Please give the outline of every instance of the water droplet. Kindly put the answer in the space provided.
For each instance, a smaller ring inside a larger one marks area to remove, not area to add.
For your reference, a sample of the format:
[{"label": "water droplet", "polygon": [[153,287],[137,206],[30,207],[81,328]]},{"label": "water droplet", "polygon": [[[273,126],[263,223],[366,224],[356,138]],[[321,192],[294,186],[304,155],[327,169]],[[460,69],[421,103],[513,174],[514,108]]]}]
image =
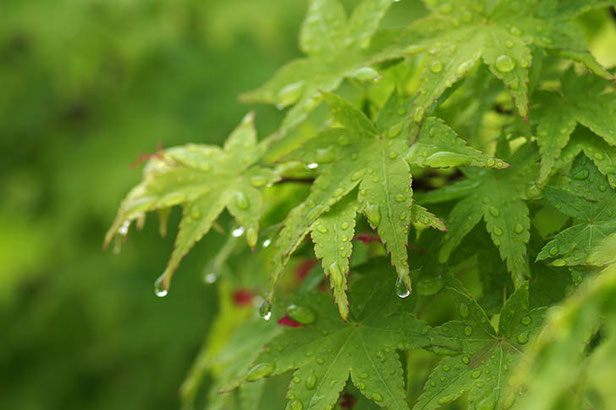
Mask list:
[{"label": "water droplet", "polygon": [[283,108],[294,103],[301,97],[303,90],[303,82],[297,82],[288,85],[281,89],[278,95],[278,99],[277,103],[279,108]]},{"label": "water droplet", "polygon": [[255,381],[270,375],[274,371],[275,367],[273,363],[261,363],[254,366],[247,372],[246,376],[246,380],[250,382],[251,381]]},{"label": "water droplet", "polygon": [[552,265],[557,267],[561,267],[566,265],[566,261],[563,259],[557,259],[552,262]]},{"label": "water droplet", "polygon": [[156,296],[161,297],[166,297],[168,293],[168,289],[166,284],[165,283],[165,279],[166,275],[164,274],[163,274],[156,280],[154,285],[154,289]]},{"label": "water droplet", "polygon": [[342,230],[345,230],[349,228],[349,223],[345,222],[344,221],[341,225]]},{"label": "water droplet", "polygon": [[517,342],[520,344],[524,344],[528,342],[529,335],[528,331],[522,333],[517,336]]},{"label": "water droplet", "polygon": [[514,228],[516,233],[519,234],[523,233],[524,229],[523,225],[519,223],[517,223]]},{"label": "water droplet", "polygon": [[262,187],[268,184],[268,179],[265,177],[260,175],[255,175],[250,178],[250,183],[255,187]]},{"label": "water droplet", "polygon": [[316,377],[313,372],[312,375],[311,373],[307,378],[305,384],[306,388],[310,390],[314,389],[316,385]]},{"label": "water droplet", "polygon": [[240,191],[236,191],[234,195],[234,199],[236,206],[240,209],[244,210],[248,209],[249,205],[249,201],[244,193]]},{"label": "water droplet", "polygon": [[420,106],[421,107],[416,108],[414,112],[413,118],[415,122],[420,122],[422,119],[425,113],[425,108]]},{"label": "water droplet", "polygon": [[294,304],[287,307],[287,314],[290,318],[299,323],[304,324],[309,324],[313,323],[316,319],[316,314],[309,308],[301,306],[295,305]]},{"label": "water droplet", "polygon": [[465,319],[469,317],[470,313],[469,309],[467,305],[463,303],[460,303],[458,307],[459,312],[462,318]]},{"label": "water droplet", "polygon": [[462,361],[465,364],[469,364],[470,360],[467,356],[463,356]]},{"label": "water droplet", "polygon": [[434,168],[446,168],[460,166],[465,165],[469,163],[469,158],[465,155],[452,152],[444,151],[440,151],[428,156],[425,160],[425,165]]},{"label": "water droplet", "polygon": [[350,144],[350,140],[349,139],[346,135],[343,135],[338,138],[338,145],[343,146],[347,146]]},{"label": "water droplet", "polygon": [[549,254],[553,256],[557,255],[559,250],[557,246],[552,247],[549,251]]},{"label": "water droplet", "polygon": [[352,75],[353,78],[359,81],[364,82],[371,81],[375,82],[381,79],[382,77],[379,72],[374,69],[370,67],[363,67],[356,70]]},{"label": "water droplet", "polygon": [[508,40],[507,42],[506,40],[505,46],[508,48],[513,48],[514,44],[514,42],[510,40]]},{"label": "water droplet", "polygon": [[264,320],[269,321],[271,317],[272,311],[272,306],[271,301],[270,301],[266,299],[262,304],[260,308],[259,309],[259,314]]},{"label": "water droplet", "polygon": [[244,228],[242,227],[238,227],[232,231],[232,236],[235,237],[239,237],[243,235],[244,233]]},{"label": "water droplet", "polygon": [[500,227],[496,226],[495,226],[493,230],[493,233],[498,236],[501,236],[503,233],[502,229]]},{"label": "water droplet", "polygon": [[452,10],[453,10],[451,5],[447,3],[444,4],[439,7],[439,11],[443,14],[448,14],[452,12]]},{"label": "water droplet", "polygon": [[582,169],[574,174],[572,177],[573,179],[578,180],[583,180],[587,179],[589,175],[589,171],[586,169]]},{"label": "water droplet", "polygon": [[394,138],[398,136],[402,131],[404,127],[404,123],[402,122],[401,122],[394,125],[389,129],[388,136],[390,138]]},{"label": "water droplet", "polygon": [[524,316],[523,318],[522,316],[521,323],[524,325],[529,325],[532,321],[532,319],[528,316]]},{"label": "water droplet", "polygon": [[321,233],[327,233],[328,231],[328,230],[325,226],[321,225],[318,225],[316,228],[317,231]]},{"label": "water droplet", "polygon": [[257,244],[258,236],[256,229],[255,229],[251,227],[246,230],[246,239],[248,244],[250,248],[254,248]]},{"label": "water droplet", "polygon": [[514,35],[519,36],[523,34],[522,29],[521,31],[518,27],[512,26],[510,29],[510,33]]},{"label": "water droplet", "polygon": [[373,227],[377,227],[379,224],[381,220],[381,214],[380,210],[379,205],[370,203],[367,203],[364,212],[368,220]]},{"label": "water droplet", "polygon": [[395,287],[397,296],[401,298],[406,298],[410,295],[410,291],[405,283],[400,276],[399,278],[398,276]]},{"label": "water droplet", "polygon": [[122,224],[118,230],[118,234],[125,236],[128,234],[131,221],[129,220],[125,220]]},{"label": "water droplet", "polygon": [[516,64],[514,60],[510,57],[506,55],[502,55],[497,58],[495,62],[495,66],[497,70],[503,73],[507,73],[510,72],[514,69]]},{"label": "water droplet", "polygon": [[493,206],[491,207],[490,207],[489,211],[492,216],[496,217],[500,216],[500,211],[497,207]]},{"label": "water droplet", "polygon": [[473,332],[473,328],[470,326],[466,326],[464,330],[464,334],[467,336],[470,336]]},{"label": "water droplet", "polygon": [[446,372],[450,371],[450,367],[446,365],[443,367],[444,372],[445,371]]},{"label": "water droplet", "polygon": [[173,192],[166,195],[161,199],[160,199],[159,203],[161,207],[170,207],[178,204],[184,201],[186,197],[183,193],[177,192]]},{"label": "water droplet", "polygon": [[200,208],[196,205],[194,205],[191,209],[191,217],[194,219],[199,219],[201,216],[201,212]]},{"label": "water droplet", "polygon": [[398,157],[398,153],[397,153],[393,151],[392,150],[389,154],[389,158],[392,159],[396,159]]},{"label": "water droplet", "polygon": [[434,73],[438,73],[442,71],[443,70],[443,66],[441,62],[436,61],[436,62],[431,63],[430,68],[430,70]]},{"label": "water droplet", "polygon": [[309,169],[316,169],[318,166],[318,164],[316,163],[311,163],[306,166]]},{"label": "water droplet", "polygon": [[270,246],[272,241],[271,239],[267,239],[263,242],[262,247],[265,248],[266,248]]},{"label": "water droplet", "polygon": [[335,159],[335,152],[332,146],[329,147],[320,149],[317,149],[316,158],[318,163],[321,164],[330,163],[334,161]]},{"label": "water droplet", "polygon": [[372,396],[373,400],[377,402],[381,402],[383,399],[383,397],[378,393],[374,393]]},{"label": "water droplet", "polygon": [[475,379],[479,378],[481,374],[481,370],[476,370],[472,372],[471,375],[472,378]]}]

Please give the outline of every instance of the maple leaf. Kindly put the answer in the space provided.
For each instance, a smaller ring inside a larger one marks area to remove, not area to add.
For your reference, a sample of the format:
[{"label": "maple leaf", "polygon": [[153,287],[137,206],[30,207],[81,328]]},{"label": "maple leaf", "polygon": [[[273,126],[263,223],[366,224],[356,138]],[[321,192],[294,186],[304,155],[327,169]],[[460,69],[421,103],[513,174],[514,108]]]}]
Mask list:
[{"label": "maple leaf", "polygon": [[531,145],[524,145],[512,157],[512,168],[500,170],[478,169],[463,169],[467,179],[428,193],[421,197],[422,202],[427,204],[460,199],[454,206],[446,222],[449,232],[444,236],[439,256],[441,263],[445,263],[464,238],[483,217],[486,223],[486,228],[504,260],[516,286],[521,285],[528,274],[528,265],[526,261],[526,245],[530,237],[530,224],[529,211],[526,200],[537,170],[534,162],[537,156],[535,148]]},{"label": "maple leaf", "polygon": [[[312,232],[317,256],[322,259],[324,270],[330,279],[342,317],[346,317],[348,310],[344,293],[346,283],[345,274],[348,270],[348,258],[351,254],[354,220],[357,209],[365,215],[370,224],[378,233],[391,257],[392,263],[398,273],[400,294],[408,293],[411,288],[407,250],[409,224],[414,209],[418,216],[414,219],[441,230],[445,230],[443,223],[424,209],[413,205],[409,162],[436,167],[466,165],[489,166],[507,166],[502,161],[498,161],[468,146],[448,127],[440,120],[432,117],[428,120],[413,149],[409,150],[407,137],[403,131],[409,129],[408,101],[394,93],[379,113],[374,123],[348,102],[335,94],[323,93],[333,117],[342,126],[325,130],[285,157],[286,160],[297,160],[309,164],[318,164],[321,170],[306,201],[290,213],[275,245],[279,253],[274,257],[273,280],[274,287],[290,256],[300,244],[307,233]],[[336,209],[329,209],[352,192],[358,186],[358,194]]]},{"label": "maple leaf", "polygon": [[559,185],[547,185],[544,190],[545,197],[561,212],[574,218],[575,224],[557,234],[554,239],[547,243],[538,255],[537,260],[557,258],[550,263],[557,266],[586,264],[588,258],[595,247],[605,238],[616,231],[616,191],[610,188],[606,178],[602,176],[590,160],[585,155],[581,155],[576,158],[568,176],[560,181]]},{"label": "maple leaf", "polygon": [[303,24],[300,35],[300,49],[308,56],[290,62],[284,66],[265,84],[260,88],[242,95],[241,99],[246,102],[257,102],[274,104],[281,108],[295,104],[286,115],[281,128],[283,132],[301,123],[320,101],[319,91],[334,91],[346,77],[371,80],[377,79],[380,75],[370,66],[387,59],[391,59],[391,55],[380,55],[369,48],[370,42],[381,20],[392,3],[392,0],[364,0],[358,5],[348,19],[344,9],[338,0],[311,0],[307,16]]},{"label": "maple leaf", "polygon": [[481,58],[495,76],[502,80],[514,99],[516,108],[522,117],[528,117],[528,94],[529,68],[531,64],[531,46],[537,46],[558,52],[564,56],[583,63],[596,73],[606,78],[612,78],[611,74],[601,67],[589,53],[582,33],[571,21],[576,15],[591,8],[603,6],[614,2],[568,2],[564,5],[557,1],[523,2],[507,0],[493,1],[462,0],[454,2],[442,0],[424,0],[426,6],[431,10],[432,14],[410,25],[397,44],[408,53],[429,50],[422,74],[423,80],[414,103],[412,133],[418,132],[419,124],[426,113],[444,91],[469,72]]},{"label": "maple leaf", "polygon": [[[344,322],[333,307],[329,296],[322,293],[299,294],[293,300],[293,304],[311,313],[312,322],[303,327],[289,328],[280,335],[271,340],[247,373],[246,379],[252,381],[294,370],[287,397],[289,401],[287,408],[319,409],[332,408],[350,376],[352,383],[368,398],[380,405],[393,409],[407,409],[402,368],[396,350],[426,346],[429,327],[415,318],[413,312],[414,298],[400,299],[392,294],[393,281],[382,276],[383,263],[368,266],[353,273],[360,278],[352,284],[351,297],[355,298],[348,323]],[[230,390],[240,385],[243,380],[238,380],[225,388]]]},{"label": "maple leaf", "polygon": [[117,235],[125,236],[132,221],[143,218],[146,212],[166,210],[175,205],[181,205],[183,210],[175,247],[165,271],[157,283],[157,292],[164,293],[168,288],[173,274],[183,257],[210,229],[218,216],[226,207],[245,231],[248,244],[254,248],[258,235],[258,226],[262,211],[261,188],[278,180],[278,176],[272,170],[255,165],[262,153],[257,144],[253,114],[248,114],[227,140],[223,149],[215,146],[190,144],[165,150],[151,159],[144,170],[143,182],[132,189],[123,202],[116,218],[106,237],[106,245]]},{"label": "maple leaf", "polygon": [[[529,309],[529,291],[528,282],[524,282],[510,297],[504,305],[500,313],[498,331],[491,325],[489,317],[477,302],[459,285],[454,285],[447,288],[453,299],[462,320],[453,320],[433,329],[431,333],[431,344],[449,352],[459,352],[440,361],[429,377],[415,407],[417,409],[436,409],[468,392],[468,399],[472,408],[494,408],[496,404],[503,401],[501,392],[505,387],[514,363],[519,357],[523,348],[539,329],[545,312],[544,308]],[[511,400],[507,396],[504,401]]]},{"label": "maple leaf", "polygon": [[[534,98],[534,102],[537,106],[533,113],[537,123],[537,134],[542,160],[539,182],[544,183],[557,163],[563,149],[569,142],[571,135],[579,123],[601,137],[610,145],[616,145],[616,99],[613,92],[606,92],[610,86],[608,82],[589,74],[578,76],[572,67],[564,73],[561,82],[562,95],[554,92],[538,92]],[[606,155],[616,155],[616,149],[597,142],[592,144],[587,137],[585,142],[578,143],[580,149],[586,152],[590,151],[589,157],[594,159],[595,155],[599,167]],[[611,179],[611,184],[616,183],[614,173],[614,166],[612,162]],[[577,153],[567,152],[571,158],[577,157]],[[597,153],[593,153],[593,149],[601,149]]]}]

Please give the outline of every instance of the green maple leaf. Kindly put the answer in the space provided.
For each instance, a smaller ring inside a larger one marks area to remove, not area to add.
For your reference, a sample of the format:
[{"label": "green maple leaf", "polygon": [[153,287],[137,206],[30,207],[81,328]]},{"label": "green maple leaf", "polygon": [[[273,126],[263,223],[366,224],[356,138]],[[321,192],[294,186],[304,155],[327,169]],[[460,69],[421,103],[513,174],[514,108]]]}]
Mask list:
[{"label": "green maple leaf", "polygon": [[172,276],[184,255],[209,231],[218,216],[226,207],[245,231],[248,244],[254,248],[258,235],[258,226],[262,211],[261,188],[278,180],[278,176],[272,170],[255,165],[262,153],[257,144],[253,115],[249,114],[229,137],[223,149],[215,146],[191,144],[166,150],[152,157],[145,168],[143,182],[132,189],[123,202],[116,219],[106,236],[106,244],[118,235],[125,236],[132,221],[144,218],[146,212],[158,210],[164,212],[174,205],[182,206],[183,211],[174,250],[166,269],[158,282],[158,292],[166,292]]},{"label": "green maple leaf", "polygon": [[[355,298],[348,323],[342,320],[332,305],[330,296],[321,293],[301,294],[294,298],[293,304],[310,313],[311,323],[299,328],[290,328],[270,341],[247,374],[246,379],[252,381],[294,370],[288,393],[287,409],[323,409],[332,408],[349,377],[362,394],[382,406],[392,409],[407,409],[402,368],[396,349],[410,349],[426,345],[429,327],[415,318],[413,312],[414,298],[400,299],[393,294],[393,281],[382,276],[383,262],[367,268],[368,274],[360,271],[352,273],[360,277],[352,285],[351,297]],[[240,379],[226,387],[231,390],[241,384]]]},{"label": "green maple leaf", "polygon": [[544,193],[547,199],[558,209],[565,214],[573,217],[576,222],[573,226],[558,233],[539,253],[537,260],[557,258],[551,262],[557,266],[586,264],[588,258],[595,247],[605,238],[616,231],[616,192],[610,188],[606,179],[586,156],[580,155],[575,161],[567,178],[563,178],[559,186],[546,186]]},{"label": "green maple leaf", "polygon": [[307,56],[290,62],[284,66],[265,84],[259,89],[244,94],[240,97],[246,102],[257,102],[274,104],[281,108],[295,104],[288,113],[282,125],[283,132],[300,123],[318,104],[320,100],[319,91],[334,91],[346,77],[371,80],[378,78],[378,73],[369,66],[393,57],[378,54],[368,47],[381,19],[392,4],[392,0],[363,0],[347,19],[344,8],[337,0],[311,0],[307,16],[303,24],[300,36],[300,48]]},{"label": "green maple leaf", "polygon": [[458,354],[444,358],[432,372],[416,405],[415,409],[436,409],[468,392],[468,399],[472,408],[494,408],[497,403],[504,401],[505,408],[510,397],[502,397],[501,392],[505,387],[515,361],[519,358],[522,350],[532,336],[539,330],[545,311],[544,307],[530,310],[528,301],[529,293],[528,283],[524,282],[511,296],[504,305],[500,313],[498,331],[491,325],[489,317],[476,301],[459,286],[449,287],[448,289],[454,300],[462,320],[452,320],[432,330],[432,344],[448,351],[458,351]]},{"label": "green maple leaf", "polygon": [[577,15],[592,8],[614,3],[601,1],[581,2],[570,1],[565,3],[553,0],[526,2],[507,0],[463,0],[454,2],[447,0],[424,0],[432,14],[412,24],[397,44],[408,53],[428,50],[428,55],[422,75],[423,80],[415,103],[413,133],[417,132],[418,126],[425,114],[443,92],[470,71],[481,58],[493,74],[505,83],[515,101],[515,106],[522,117],[528,117],[528,94],[529,68],[531,64],[531,46],[537,46],[558,52],[564,56],[583,63],[596,73],[606,78],[612,78],[609,72],[602,68],[588,52],[583,35],[571,20]]},{"label": "green maple leaf", "polygon": [[[407,250],[410,219],[444,230],[442,222],[422,208],[413,204],[409,163],[439,167],[469,165],[498,167],[507,165],[470,147],[439,119],[427,119],[424,130],[410,151],[405,130],[409,130],[408,101],[394,93],[378,115],[375,124],[345,100],[333,94],[323,93],[324,97],[330,107],[332,116],[342,126],[328,129],[318,134],[286,157],[287,160],[297,160],[309,164],[319,165],[320,172],[306,201],[290,213],[275,245],[278,251],[274,258],[273,277],[274,287],[289,258],[308,233],[312,232],[317,256],[322,259],[323,267],[331,282],[341,314],[345,318],[348,310],[344,292],[346,285],[345,274],[348,270],[348,258],[351,253],[354,222],[356,210],[362,212],[379,235],[389,253],[399,279],[399,292],[403,294],[411,289]],[[343,197],[351,196],[344,204],[334,207]],[[358,186],[358,193],[349,195]]]},{"label": "green maple leaf", "polygon": [[474,169],[464,169],[467,179],[422,196],[422,201],[427,204],[458,199],[446,221],[449,232],[444,236],[439,256],[441,263],[445,263],[461,242],[483,218],[486,223],[486,228],[504,260],[515,284],[519,286],[528,274],[528,265],[526,259],[526,246],[530,237],[530,224],[529,211],[526,201],[531,184],[536,174],[535,160],[537,156],[534,147],[526,145],[518,150],[512,158],[512,168],[502,170]]},{"label": "green maple leaf", "polygon": [[[571,135],[579,123],[604,139],[607,144],[616,146],[616,99],[613,92],[607,92],[610,83],[590,74],[577,76],[571,67],[564,75],[561,81],[562,95],[552,92],[542,92],[537,94],[534,101],[537,107],[532,116],[536,115],[538,143],[542,157],[540,177],[540,182],[544,183],[556,165],[561,155],[563,148],[569,143]],[[597,160],[597,167],[605,162],[603,156],[616,155],[616,150],[598,141],[593,144],[591,139],[586,136],[585,141],[577,143],[579,149],[589,153],[589,157]],[[616,183],[614,164],[612,163],[610,175],[612,184]],[[577,153],[567,152],[571,158],[577,157]],[[598,150],[595,154],[592,150]]]}]

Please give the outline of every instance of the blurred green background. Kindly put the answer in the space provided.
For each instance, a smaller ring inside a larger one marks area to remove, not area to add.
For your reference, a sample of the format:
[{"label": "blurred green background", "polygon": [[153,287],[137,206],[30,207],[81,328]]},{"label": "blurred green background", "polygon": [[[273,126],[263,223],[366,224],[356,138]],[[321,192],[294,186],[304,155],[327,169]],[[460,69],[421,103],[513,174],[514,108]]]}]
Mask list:
[{"label": "blurred green background", "polygon": [[[168,298],[159,299],[153,295],[153,282],[164,267],[172,247],[175,231],[161,241],[155,221],[149,220],[144,231],[133,233],[119,256],[101,250],[103,236],[123,196],[140,178],[140,170],[129,168],[139,154],[155,152],[158,142],[166,147],[189,142],[221,143],[249,108],[236,102],[239,93],[262,84],[280,65],[299,54],[295,42],[307,0],[4,0],[0,1],[0,341],[0,408],[25,410],[36,409],[179,409],[178,389],[202,343],[216,313],[216,292],[201,281],[201,270],[220,246],[221,235],[210,235],[183,261]],[[262,135],[274,131],[283,114],[271,108],[257,106],[257,125]],[[386,24],[397,25],[405,22],[404,8],[419,8],[419,1],[396,4]]]}]

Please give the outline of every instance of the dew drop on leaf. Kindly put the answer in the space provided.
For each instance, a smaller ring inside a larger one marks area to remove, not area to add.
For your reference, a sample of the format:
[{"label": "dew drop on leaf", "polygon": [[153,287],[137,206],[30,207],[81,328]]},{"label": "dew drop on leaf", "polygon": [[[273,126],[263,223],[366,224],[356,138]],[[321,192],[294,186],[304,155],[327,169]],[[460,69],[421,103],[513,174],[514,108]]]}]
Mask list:
[{"label": "dew drop on leaf", "polygon": [[587,179],[589,175],[589,171],[586,169],[582,169],[573,175],[573,179],[579,180],[583,180]]},{"label": "dew drop on leaf", "polygon": [[373,227],[377,227],[379,224],[381,220],[381,214],[380,209],[378,204],[374,204],[368,203],[366,206],[364,211],[370,223]]},{"label": "dew drop on leaf", "polygon": [[514,228],[516,233],[520,234],[523,233],[524,229],[523,225],[519,223],[517,223]]},{"label": "dew drop on leaf", "polygon": [[357,80],[362,82],[366,82],[370,81],[375,82],[381,79],[382,77],[379,72],[374,69],[370,67],[363,67],[356,70],[352,75],[353,78]]},{"label": "dew drop on leaf", "polygon": [[502,55],[497,58],[495,62],[495,66],[497,70],[503,73],[507,73],[510,72],[514,69],[516,64],[514,60],[510,57],[506,55]]},{"label": "dew drop on leaf", "polygon": [[471,336],[473,332],[473,328],[470,326],[466,326],[464,330],[464,334],[467,336]]},{"label": "dew drop on leaf", "polygon": [[469,317],[470,313],[469,309],[467,305],[463,303],[460,303],[458,307],[459,312],[462,318],[465,319]]},{"label": "dew drop on leaf", "polygon": [[471,375],[472,378],[475,379],[479,378],[479,377],[481,374],[481,370],[476,370],[472,372]]},{"label": "dew drop on leaf", "polygon": [[326,148],[318,149],[316,155],[317,162],[320,164],[330,163],[334,161],[335,159],[335,153],[333,147],[328,147]]},{"label": "dew drop on leaf", "polygon": [[316,375],[315,377],[314,373],[311,373],[306,379],[305,385],[307,389],[311,390],[315,388],[316,384]]},{"label": "dew drop on leaf", "polygon": [[299,323],[304,324],[309,324],[313,323],[316,319],[316,314],[309,308],[301,306],[296,305],[292,304],[287,309],[287,314],[290,318]]},{"label": "dew drop on leaf", "polygon": [[496,207],[492,206],[489,211],[492,216],[496,217],[500,216],[500,210]]},{"label": "dew drop on leaf", "polygon": [[557,259],[552,262],[552,265],[557,267],[561,267],[566,265],[566,261],[563,259]]},{"label": "dew drop on leaf", "polygon": [[255,381],[260,379],[269,375],[274,371],[275,367],[273,363],[261,363],[254,366],[247,372],[246,379],[248,381]]},{"label": "dew drop on leaf", "polygon": [[532,319],[528,316],[524,316],[521,320],[521,323],[524,325],[529,325],[531,323]]},{"label": "dew drop on leaf", "polygon": [[244,193],[240,191],[236,191],[234,195],[234,199],[235,203],[238,208],[243,210],[248,209],[249,205],[248,199]]},{"label": "dew drop on leaf", "polygon": [[436,73],[438,73],[442,71],[443,70],[443,66],[441,62],[433,62],[430,66],[430,68],[431,72]]},{"label": "dew drop on leaf", "polygon": [[281,89],[278,95],[278,104],[279,108],[283,108],[289,105],[294,103],[301,97],[303,90],[303,82],[297,82],[288,85]]},{"label": "dew drop on leaf", "polygon": [[372,396],[373,400],[377,402],[381,402],[383,399],[383,397],[378,393],[374,393]]},{"label": "dew drop on leaf", "polygon": [[259,175],[255,175],[250,178],[250,183],[255,187],[262,187],[266,185],[267,185],[268,181],[264,176]]},{"label": "dew drop on leaf", "polygon": [[527,343],[529,338],[529,334],[528,331],[522,333],[517,336],[517,341],[519,344],[523,344]]}]

